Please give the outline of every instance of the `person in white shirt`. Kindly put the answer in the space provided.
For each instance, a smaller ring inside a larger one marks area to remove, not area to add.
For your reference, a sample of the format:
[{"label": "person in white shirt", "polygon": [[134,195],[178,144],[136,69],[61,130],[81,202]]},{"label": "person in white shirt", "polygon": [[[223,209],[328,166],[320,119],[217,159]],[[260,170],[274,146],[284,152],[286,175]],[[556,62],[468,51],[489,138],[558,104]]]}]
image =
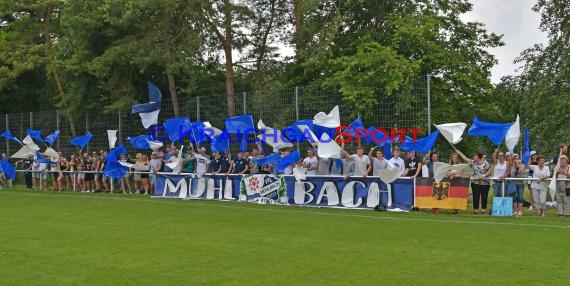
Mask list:
[{"label": "person in white shirt", "polygon": [[307,169],[306,175],[316,175],[316,172],[318,168],[318,160],[316,156],[315,157],[314,152],[312,149],[308,149],[310,150],[307,150],[307,156],[303,161],[302,163],[303,167]]},{"label": "person in white shirt", "polygon": [[206,150],[203,146],[199,149],[199,153],[195,153],[195,151],[193,154],[196,159],[196,172],[200,175],[204,175],[207,171],[209,167],[209,165],[211,161],[206,155]]},{"label": "person in white shirt", "polygon": [[[505,154],[496,149],[493,155],[493,160],[496,164],[494,168],[493,175],[493,183],[494,197],[503,197],[503,191],[502,193],[504,179],[509,176],[509,162],[505,158]],[[506,182],[504,185],[506,189]]]},{"label": "person in white shirt", "polygon": [[406,173],[405,162],[401,157],[400,159],[400,149],[397,147],[395,147],[393,151],[393,157],[389,160],[388,161],[391,165],[400,170],[402,174]]},{"label": "person in white shirt", "polygon": [[357,153],[355,154],[349,155],[346,151],[342,151],[348,156],[346,157],[348,161],[354,161],[354,175],[357,176],[367,177],[372,167],[370,160],[368,156],[364,154],[364,148],[362,147],[358,147],[357,149]]},{"label": "person in white shirt", "polygon": [[150,186],[150,190],[154,190],[154,187],[156,183],[156,173],[161,171],[160,170],[162,165],[162,161],[158,158],[158,155],[154,151],[151,155],[151,159],[149,163],[150,172],[149,176]]},{"label": "person in white shirt", "polygon": [[[40,189],[45,190],[43,189],[47,190],[48,188],[48,163],[44,161],[45,162],[41,162],[40,161],[38,170],[39,172],[39,178],[40,178],[42,183],[40,187]],[[50,160],[48,158],[47,156],[46,160]]]},{"label": "person in white shirt", "polygon": [[545,159],[542,155],[538,157],[538,165],[528,165],[528,168],[533,171],[533,177],[535,180],[531,181],[531,188],[535,203],[535,207],[537,207],[537,212],[539,216],[545,216],[546,200],[548,189],[548,181],[544,180],[550,178],[550,169],[545,166]]}]

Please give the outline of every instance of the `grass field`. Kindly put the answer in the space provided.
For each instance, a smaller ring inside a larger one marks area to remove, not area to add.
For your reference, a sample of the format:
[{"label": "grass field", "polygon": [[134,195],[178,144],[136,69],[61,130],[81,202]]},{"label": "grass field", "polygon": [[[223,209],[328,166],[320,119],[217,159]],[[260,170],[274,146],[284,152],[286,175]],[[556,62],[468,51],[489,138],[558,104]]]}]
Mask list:
[{"label": "grass field", "polygon": [[350,285],[566,285],[568,281],[568,259],[570,252],[570,218],[560,218],[551,213],[545,218],[536,217],[529,212],[522,217],[498,218],[484,215],[413,212],[409,213],[381,213],[371,211],[252,205],[243,203],[197,200],[185,201],[105,194],[40,192],[14,189],[0,191],[0,285]]}]

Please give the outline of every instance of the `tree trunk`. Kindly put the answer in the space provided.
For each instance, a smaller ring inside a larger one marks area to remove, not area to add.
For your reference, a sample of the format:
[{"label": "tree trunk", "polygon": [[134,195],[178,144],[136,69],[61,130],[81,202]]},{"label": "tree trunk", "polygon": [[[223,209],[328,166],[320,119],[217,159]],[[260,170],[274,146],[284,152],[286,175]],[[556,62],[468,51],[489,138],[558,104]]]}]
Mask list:
[{"label": "tree trunk", "polygon": [[[44,31],[44,39],[46,47],[46,53],[49,61],[48,65],[52,63],[53,59],[53,49],[49,31]],[[53,74],[54,80],[56,84],[58,94],[62,99],[64,96],[64,90],[62,81],[61,77],[59,73],[55,67],[53,67]],[[69,121],[72,136],[76,136],[76,130],[72,114],[68,109],[65,113]],[[51,25],[51,18],[53,13],[53,9],[51,6],[47,9],[45,18],[46,20],[46,25]]]},{"label": "tree trunk", "polygon": [[303,13],[301,5],[302,5],[303,0],[295,0],[294,3],[294,9],[295,33],[295,37],[296,57],[298,61],[299,59],[301,54],[304,48],[303,40],[300,34],[303,24]]},{"label": "tree trunk", "polygon": [[178,100],[177,95],[175,79],[174,74],[167,68],[166,72],[168,80],[168,84],[171,97],[174,114],[175,118],[180,116]]},{"label": "tree trunk", "polygon": [[225,38],[223,42],[223,47],[225,55],[226,69],[226,86],[227,106],[228,116],[234,116],[235,112],[234,91],[234,73],[233,69],[232,46],[233,39],[232,32],[232,9],[231,5],[230,0],[224,0],[224,6],[225,18],[224,22],[225,30]]}]

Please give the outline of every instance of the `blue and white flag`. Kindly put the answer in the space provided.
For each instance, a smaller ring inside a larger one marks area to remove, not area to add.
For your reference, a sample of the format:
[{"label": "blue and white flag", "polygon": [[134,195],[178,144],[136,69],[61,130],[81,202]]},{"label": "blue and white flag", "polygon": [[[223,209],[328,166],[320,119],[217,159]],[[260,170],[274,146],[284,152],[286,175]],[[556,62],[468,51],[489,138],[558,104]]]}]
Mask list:
[{"label": "blue and white flag", "polygon": [[82,149],[89,143],[93,136],[93,135],[90,131],[87,135],[83,136],[78,136],[72,139],[70,143],[71,145],[78,146]]},{"label": "blue and white flag", "polygon": [[251,131],[255,131],[255,127],[253,121],[253,117],[249,114],[244,114],[246,115],[241,115],[232,117],[225,120],[226,131],[231,134],[235,134],[237,133],[241,134],[245,132]]},{"label": "blue and white flag", "polygon": [[19,143],[23,145],[23,143],[18,139],[12,135],[10,130],[6,130],[5,132],[0,135],[1,136],[9,140],[11,140]]},{"label": "blue and white flag", "polygon": [[503,140],[504,140],[507,133],[513,124],[511,123],[492,123],[480,121],[477,117],[475,117],[472,124],[467,133],[470,136],[484,136],[490,139],[491,142],[496,145],[500,145]]},{"label": "blue and white flag", "polygon": [[408,140],[400,145],[400,148],[404,150],[409,152],[413,151],[425,153],[425,152],[429,152],[432,148],[439,134],[439,131],[434,131],[429,135],[423,138],[419,139],[417,139],[415,143],[411,140]]},{"label": "blue and white flag", "polygon": [[124,145],[121,145],[116,148],[110,151],[104,159],[107,163],[119,160],[121,154],[127,154],[128,152]]},{"label": "blue and white flag", "polygon": [[26,134],[28,135],[33,139],[42,144],[43,140],[41,136],[41,130],[26,129]]},{"label": "blue and white flag", "polygon": [[278,160],[276,165],[275,172],[278,173],[283,173],[285,169],[291,165],[296,163],[300,161],[300,152],[298,151],[294,151],[288,155]]},{"label": "blue and white flag", "polygon": [[524,148],[522,156],[522,161],[524,165],[527,165],[529,160],[530,160],[530,151],[529,132],[528,127],[525,127],[524,130]]},{"label": "blue and white flag", "polygon": [[152,125],[157,124],[161,105],[162,103],[162,95],[158,87],[150,82],[148,82],[148,86],[149,102],[132,106],[132,114],[138,114],[141,118],[142,124],[145,129],[147,129]]},{"label": "blue and white flag", "polygon": [[148,135],[139,135],[141,136],[131,137],[128,138],[129,142],[133,148],[141,150],[149,150],[152,148],[151,147],[148,141]]},{"label": "blue and white flag", "polygon": [[15,181],[16,177],[16,171],[15,169],[7,159],[3,159],[0,163],[0,168],[6,175],[11,181]]},{"label": "blue and white flag", "polygon": [[312,132],[313,128],[313,121],[309,119],[306,119],[295,122],[284,129],[282,133],[290,140],[292,141],[303,142],[309,140],[308,136],[305,136],[304,133],[298,126],[307,126],[310,131]]},{"label": "blue and white flag", "polygon": [[188,117],[177,117],[168,119],[164,122],[164,126],[168,137],[172,143],[178,141],[182,143],[184,138],[183,137],[188,134],[191,135],[192,131],[191,127],[193,126]]},{"label": "blue and white flag", "polygon": [[61,131],[57,130],[55,131],[47,136],[46,137],[44,140],[44,141],[49,143],[52,146],[58,137]]}]

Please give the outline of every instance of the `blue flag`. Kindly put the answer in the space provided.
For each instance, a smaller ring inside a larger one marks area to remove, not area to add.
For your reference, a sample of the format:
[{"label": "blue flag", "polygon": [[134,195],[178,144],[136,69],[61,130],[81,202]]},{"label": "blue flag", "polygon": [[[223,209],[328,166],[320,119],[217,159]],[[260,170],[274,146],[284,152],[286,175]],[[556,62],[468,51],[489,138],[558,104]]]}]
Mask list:
[{"label": "blue flag", "polygon": [[311,131],[313,130],[313,121],[309,119],[305,119],[296,122],[290,125],[284,129],[282,131],[283,135],[287,137],[290,141],[294,142],[298,141],[299,142],[303,142],[308,140],[308,138],[307,137],[303,135],[303,131],[302,133],[297,126],[301,125],[305,125],[308,126]]},{"label": "blue flag", "polygon": [[279,159],[277,162],[275,170],[276,173],[283,173],[286,168],[292,164],[294,164],[299,161],[300,161],[300,155],[299,151],[295,151],[284,157]]},{"label": "blue flag", "polygon": [[115,179],[119,179],[124,177],[128,172],[128,168],[122,165],[116,161],[110,161],[108,162],[107,162],[103,171],[104,175]]},{"label": "blue flag", "polygon": [[524,130],[524,150],[522,156],[522,161],[524,165],[527,165],[529,160],[530,160],[530,151],[529,132],[528,127],[525,127]]},{"label": "blue flag", "polygon": [[70,145],[78,146],[82,149],[89,143],[93,136],[91,132],[84,136],[79,136],[72,139],[70,143],[72,144]]},{"label": "blue flag", "polygon": [[369,127],[368,129],[368,133],[369,135],[363,138],[365,142],[369,145],[373,144],[379,147],[381,147],[391,143],[391,138],[386,134],[375,127]]},{"label": "blue flag", "polygon": [[16,171],[15,169],[7,159],[3,159],[0,163],[0,166],[2,170],[6,175],[6,176],[10,178],[11,181],[15,181],[16,177]]},{"label": "blue flag", "polygon": [[279,153],[273,153],[270,155],[262,158],[256,159],[254,163],[257,163],[257,165],[263,165],[277,163],[281,158]]},{"label": "blue flag", "polygon": [[128,138],[129,142],[133,148],[143,150],[151,150],[151,148],[148,142],[148,135],[141,135],[139,136]]},{"label": "blue flag", "polygon": [[[191,131],[190,141],[193,143],[202,143],[208,140],[208,135],[206,131],[206,124],[205,126],[204,122],[201,122],[197,121],[199,122],[193,122],[191,123],[191,127],[192,133]],[[212,134],[212,131],[207,132]]]},{"label": "blue flag", "polygon": [[43,156],[41,154],[39,151],[36,151],[36,158],[39,163],[41,163],[52,164],[56,162],[47,159]]},{"label": "blue flag", "polygon": [[365,133],[362,131],[356,132],[357,128],[359,130],[361,130],[365,128],[361,118],[359,117],[357,117],[353,122],[349,124],[349,127],[351,127],[344,130],[342,131],[345,133],[347,133],[354,137],[356,137],[358,133],[358,137],[360,138],[363,138]]},{"label": "blue flag", "polygon": [[26,134],[28,135],[33,139],[42,144],[43,140],[41,136],[41,130],[26,129]]},{"label": "blue flag", "polygon": [[109,163],[110,162],[114,162],[118,161],[121,154],[127,154],[128,152],[124,145],[123,144],[108,152],[108,153],[106,157],[104,158],[105,162]]},{"label": "blue flag", "polygon": [[5,132],[0,135],[1,136],[9,140],[11,140],[19,143],[22,144],[19,139],[18,139],[12,135],[10,130],[6,130]]},{"label": "blue flag", "polygon": [[248,139],[247,134],[242,134],[242,136],[240,144],[240,148],[239,150],[243,152],[246,152],[248,148]]},{"label": "blue flag", "polygon": [[383,147],[384,158],[388,160],[392,158],[392,145],[389,140]]},{"label": "blue flag", "polygon": [[[318,125],[313,125],[315,135],[317,136],[317,140],[321,140],[323,134],[326,133],[332,139],[334,139],[336,136],[336,128],[330,128]],[[326,141],[328,142],[323,142],[326,143],[331,141]]]},{"label": "blue flag", "polygon": [[247,131],[248,130],[255,130],[253,119],[252,115],[248,114],[237,116],[236,116],[229,118],[228,117],[225,121],[226,131],[231,134],[239,133],[243,133]]},{"label": "blue flag", "polygon": [[414,144],[413,140],[408,140],[400,145],[401,149],[402,149],[409,152],[414,151],[425,153],[425,152],[429,152],[432,148],[439,134],[439,131],[434,131],[429,135],[423,138],[419,139],[418,138]]},{"label": "blue flag", "polygon": [[141,113],[148,113],[156,111],[160,109],[162,101],[162,95],[158,87],[150,82],[148,82],[148,86],[149,102],[135,105],[132,106],[131,110],[132,114]]},{"label": "blue flag", "polygon": [[56,140],[58,137],[61,131],[57,130],[50,134],[44,139],[44,141],[50,143],[48,144],[53,145]]},{"label": "blue flag", "polygon": [[167,134],[171,142],[179,141],[181,143],[183,142],[183,138],[186,134],[186,132],[191,133],[192,131],[191,126],[192,128],[192,124],[187,117],[178,117],[176,118],[172,118],[168,119],[164,122],[164,126]]},{"label": "blue flag", "polygon": [[217,153],[229,150],[229,135],[228,133],[224,131],[224,132],[214,137],[212,140],[211,148],[212,152],[217,152]]},{"label": "blue flag", "polygon": [[467,133],[470,136],[485,136],[489,138],[492,143],[499,146],[504,139],[509,129],[512,125],[512,123],[490,123],[481,121],[476,117],[475,117],[472,124]]}]

